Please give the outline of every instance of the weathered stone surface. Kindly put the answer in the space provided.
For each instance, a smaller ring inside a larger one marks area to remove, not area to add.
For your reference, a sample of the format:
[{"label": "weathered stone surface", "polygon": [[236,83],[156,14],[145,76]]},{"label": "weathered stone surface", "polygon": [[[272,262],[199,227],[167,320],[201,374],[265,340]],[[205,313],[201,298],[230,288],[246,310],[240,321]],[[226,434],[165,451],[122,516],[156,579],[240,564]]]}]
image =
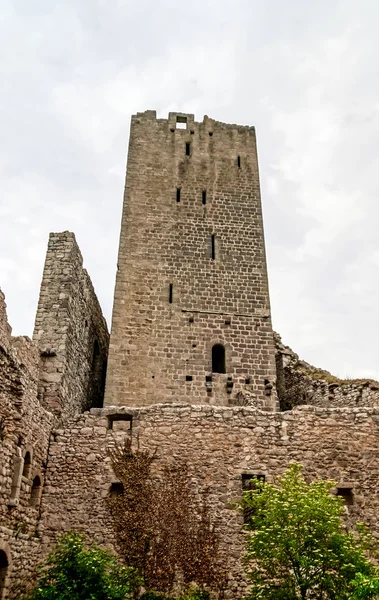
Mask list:
[{"label": "weathered stone surface", "polygon": [[277,383],[279,402],[281,410],[289,410],[302,404],[325,407],[329,406],[338,407],[379,406],[379,382],[368,379],[342,380],[321,369],[318,369],[299,359],[299,356],[288,347],[282,344],[280,336],[275,334],[277,377]]},{"label": "weathered stone surface", "polygon": [[[35,536],[39,516],[38,507],[30,505],[31,491],[34,479],[38,475],[43,483],[48,451],[50,431],[53,425],[53,416],[43,408],[37,398],[39,354],[37,347],[26,337],[12,337],[6,314],[4,296],[0,290],[0,474],[0,548],[6,553],[11,567],[6,584],[6,590],[22,577],[25,581],[30,577],[40,556],[40,540]],[[26,455],[30,456],[30,464],[25,464],[28,460]]]},{"label": "weathered stone surface", "polygon": [[[199,494],[209,489],[214,523],[221,535],[223,547],[229,557],[228,567],[231,575],[228,597],[234,599],[242,597],[244,585],[241,557],[243,549],[242,516],[231,507],[242,495],[242,474],[263,474],[271,481],[284,472],[290,462],[302,462],[306,478],[327,477],[335,479],[339,486],[351,486],[355,504],[347,507],[346,519],[351,523],[364,519],[379,536],[379,498],[377,492],[377,483],[379,479],[379,445],[378,426],[373,417],[379,416],[379,408],[367,408],[363,417],[360,409],[339,409],[304,406],[289,413],[270,413],[247,407],[236,407],[225,411],[222,407],[192,406],[158,404],[150,407],[127,408],[128,413],[133,414],[132,433],[133,447],[157,452],[154,468],[158,471],[173,460],[188,462],[193,487]],[[41,532],[50,545],[61,532],[74,527],[87,533],[89,537],[112,547],[114,535],[101,490],[106,490],[115,479],[107,459],[109,448],[129,434],[108,430],[106,436],[86,436],[89,415],[84,414],[69,423],[65,432],[67,443],[59,446],[51,457],[46,477],[48,486],[60,490],[58,494],[45,491],[42,508]],[[107,409],[95,416],[100,422]],[[113,413],[117,413],[117,407],[112,407]],[[287,433],[283,437],[283,425]]]},{"label": "weathered stone surface", "polygon": [[64,232],[50,234],[35,324],[33,339],[40,349],[40,361],[39,396],[43,405],[63,419],[94,406],[102,406],[109,338],[107,327],[91,282],[87,272],[83,267],[82,257],[73,233]]},{"label": "weathered stone surface", "polygon": [[[238,403],[238,392],[249,392],[250,403],[272,410],[276,402],[274,345],[271,323],[255,133],[254,127],[230,125],[205,117],[203,122],[196,122],[193,115],[170,113],[168,119],[157,119],[154,110],[132,116],[123,214],[120,240],[105,400],[106,405],[144,405],[159,402],[179,402],[228,405]],[[212,373],[212,347],[215,343],[224,345],[226,354],[226,373]],[[187,121],[185,130],[176,128],[177,117]],[[214,258],[212,258],[212,235],[214,235]],[[191,145],[186,156],[186,144]]]},{"label": "weathered stone surface", "polygon": [[[9,566],[3,597],[18,598],[22,592],[22,586],[33,578],[36,564],[40,560],[42,547],[38,528],[40,520],[40,497],[43,490],[51,440],[57,439],[57,447],[68,442],[64,429],[53,430],[60,423],[65,423],[68,417],[102,402],[108,344],[107,327],[87,273],[82,267],[82,259],[73,234],[65,232],[50,236],[35,326],[34,343],[28,337],[12,337],[6,314],[4,295],[0,290],[0,550],[6,543]],[[36,499],[32,491],[33,485],[39,482],[39,484]],[[104,426],[97,429],[98,436],[105,435]],[[54,456],[55,448],[51,448],[50,456]],[[49,489],[51,494],[58,493],[53,489]],[[93,436],[93,426],[88,430]]]}]

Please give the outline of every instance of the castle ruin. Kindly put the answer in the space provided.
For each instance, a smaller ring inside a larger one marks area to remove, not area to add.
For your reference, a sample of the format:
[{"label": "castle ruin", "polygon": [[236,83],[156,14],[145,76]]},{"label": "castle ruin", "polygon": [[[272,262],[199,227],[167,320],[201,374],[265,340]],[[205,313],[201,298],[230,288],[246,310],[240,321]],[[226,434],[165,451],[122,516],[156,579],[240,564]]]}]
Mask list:
[{"label": "castle ruin", "polygon": [[154,110],[132,116],[132,120],[111,332],[110,336],[73,233],[50,234],[33,337],[13,337],[7,319],[4,295],[0,292],[0,598],[16,599],[35,574],[35,568],[62,533],[75,528],[106,547],[114,548],[114,533],[104,500],[117,482],[111,468],[108,449],[127,438],[136,446],[157,451],[157,467],[177,458],[186,461],[197,492],[209,489],[213,519],[228,557],[228,598],[241,598],[245,590],[241,557],[243,549],[243,517],[232,506],[241,496],[244,478],[257,474],[271,481],[294,461],[303,463],[306,477],[329,477],[338,481],[336,492],[344,497],[348,521],[364,520],[379,535],[379,383],[370,380],[342,381],[301,361],[272,331],[254,127],[223,124],[207,117],[199,124],[191,114],[170,113],[168,119],[157,119]]}]

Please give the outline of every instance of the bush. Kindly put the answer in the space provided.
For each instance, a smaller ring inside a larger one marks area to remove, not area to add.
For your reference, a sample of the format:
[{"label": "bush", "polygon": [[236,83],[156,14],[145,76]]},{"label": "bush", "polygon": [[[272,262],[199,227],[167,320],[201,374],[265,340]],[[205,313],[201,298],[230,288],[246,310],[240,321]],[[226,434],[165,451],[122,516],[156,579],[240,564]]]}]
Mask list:
[{"label": "bush", "polygon": [[33,590],[25,600],[124,600],[135,597],[141,581],[134,569],[120,566],[116,558],[109,552],[94,545],[86,547],[83,535],[72,532],[63,536],[56,547],[49,555],[45,564],[39,568],[39,574],[37,582]]}]

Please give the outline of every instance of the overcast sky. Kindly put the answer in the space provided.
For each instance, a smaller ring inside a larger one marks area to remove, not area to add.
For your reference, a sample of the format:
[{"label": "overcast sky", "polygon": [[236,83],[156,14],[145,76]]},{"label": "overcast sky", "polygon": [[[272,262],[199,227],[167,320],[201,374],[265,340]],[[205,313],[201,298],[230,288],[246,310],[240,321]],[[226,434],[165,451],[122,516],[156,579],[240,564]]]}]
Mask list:
[{"label": "overcast sky", "polygon": [[379,377],[378,343],[379,333],[379,65],[379,6],[377,0],[167,0],[2,0],[0,18],[0,103],[1,125],[0,148],[0,286],[6,295],[9,319],[15,335],[32,333],[48,235],[52,231],[74,231],[106,317],[110,324],[130,118],[137,110],[156,109],[159,117],[167,117],[169,111],[192,112],[200,122],[205,114],[222,121],[256,126],[257,134],[274,330],[305,360],[342,376]]}]

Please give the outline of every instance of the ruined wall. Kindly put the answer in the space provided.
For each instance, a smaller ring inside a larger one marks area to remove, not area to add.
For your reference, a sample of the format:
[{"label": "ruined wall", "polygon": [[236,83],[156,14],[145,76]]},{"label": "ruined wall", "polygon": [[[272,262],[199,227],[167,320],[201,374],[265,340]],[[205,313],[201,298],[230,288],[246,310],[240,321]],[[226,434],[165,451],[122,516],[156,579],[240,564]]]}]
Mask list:
[{"label": "ruined wall", "polygon": [[4,296],[0,290],[0,549],[3,560],[5,551],[9,566],[5,583],[0,582],[0,597],[21,598],[24,584],[32,579],[40,558],[41,542],[38,529],[42,496],[52,427],[65,421],[67,417],[92,406],[101,406],[103,393],[108,342],[107,327],[87,272],[82,267],[82,258],[73,234],[66,232],[59,234],[51,234],[46,259],[34,334],[35,343],[26,337],[12,337],[7,318]]},{"label": "ruined wall", "polygon": [[[115,539],[103,500],[115,476],[111,472],[107,448],[131,435],[135,447],[157,450],[157,458],[154,462],[155,469],[160,470],[167,461],[185,460],[189,466],[191,479],[197,491],[211,490],[212,517],[222,538],[222,547],[228,557],[228,566],[231,576],[228,598],[241,599],[244,589],[240,556],[243,548],[242,515],[233,510],[232,503],[241,497],[241,474],[264,474],[269,481],[285,471],[291,461],[302,462],[307,478],[326,477],[334,478],[342,488],[351,490],[353,505],[346,507],[349,521],[364,520],[379,534],[379,497],[377,493],[377,484],[379,476],[379,409],[330,409],[311,407],[301,407],[287,413],[268,413],[253,408],[200,406],[167,404],[141,408],[112,407],[77,416],[68,427],[55,432],[55,441],[51,443],[40,529],[46,552],[59,534],[74,527],[83,531],[98,542],[111,546]],[[109,415],[115,414],[133,417],[131,430],[109,429]]]},{"label": "ruined wall", "polygon": [[[272,409],[275,405],[275,364],[266,265],[255,132],[254,128],[221,123],[207,117],[199,124],[192,115],[170,114],[168,119],[157,119],[154,110],[132,116],[125,194],[120,241],[105,400],[107,405],[124,404],[142,405],[170,401],[229,405],[238,402],[237,394],[241,391],[249,393],[253,403]],[[226,373],[212,373],[212,347],[215,343],[224,345],[226,354]]]},{"label": "ruined wall", "polygon": [[358,407],[379,406],[379,382],[369,379],[343,380],[334,376],[327,371],[316,368],[299,359],[299,356],[288,347],[282,344],[280,336],[275,333],[277,376],[277,388],[280,406],[280,410],[291,410],[294,406],[303,405],[309,405],[329,407]]},{"label": "ruined wall", "polygon": [[102,406],[109,336],[106,323],[87,272],[82,266],[83,262],[81,254],[73,233],[65,232],[50,234],[33,337],[40,350],[40,364],[39,397],[45,407],[64,418],[94,406]]},{"label": "ruined wall", "polygon": [[[37,399],[39,353],[37,348],[28,337],[12,337],[5,310],[4,296],[0,290],[0,549],[6,552],[10,566],[5,586],[10,587],[19,592],[18,584],[29,579],[38,561],[40,542],[36,533],[39,519],[40,498],[47,459],[50,431],[53,425],[53,417],[40,404]],[[0,582],[0,598],[2,591]]]}]

